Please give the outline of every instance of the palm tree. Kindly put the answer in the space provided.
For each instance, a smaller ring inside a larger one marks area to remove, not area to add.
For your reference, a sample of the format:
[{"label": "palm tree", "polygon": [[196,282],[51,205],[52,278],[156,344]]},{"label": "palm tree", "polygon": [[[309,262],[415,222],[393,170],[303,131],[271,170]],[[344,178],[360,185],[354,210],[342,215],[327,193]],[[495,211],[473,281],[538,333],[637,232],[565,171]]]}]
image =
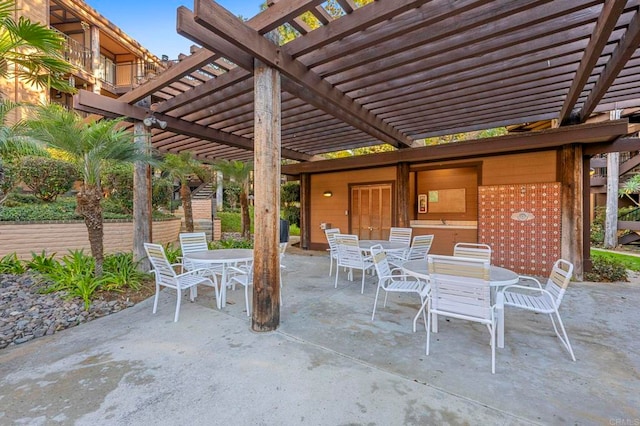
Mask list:
[{"label": "palm tree", "polygon": [[41,88],[47,88],[51,87],[61,91],[72,92],[76,90],[63,77],[74,69],[62,56],[65,41],[62,35],[42,24],[32,22],[27,18],[21,17],[16,21],[12,16],[16,10],[15,0],[0,0],[0,77],[4,78],[14,76],[23,81]]},{"label": "palm tree", "polygon": [[241,187],[240,197],[242,236],[246,239],[250,239],[250,219],[248,205],[248,200],[250,177],[251,172],[253,169],[252,164],[236,160],[221,160],[215,163],[214,168],[222,173],[224,178],[238,183]]},{"label": "palm tree", "polygon": [[166,154],[163,161],[159,166],[163,171],[167,172],[172,179],[180,182],[180,196],[184,212],[186,232],[194,232],[194,227],[190,188],[189,183],[191,176],[196,175],[204,182],[210,179],[210,175],[209,170],[193,157],[190,152],[186,151],[178,154]]},{"label": "palm tree", "polygon": [[105,120],[86,122],[78,113],[66,109],[58,105],[41,106],[36,117],[26,122],[31,136],[53,148],[64,152],[77,163],[83,180],[81,188],[77,195],[77,213],[83,217],[86,225],[92,254],[96,261],[95,276],[102,276],[103,252],[103,219],[101,203],[103,196],[101,185],[101,176],[105,162],[109,160],[120,162],[149,161],[143,146],[135,144],[132,134],[121,127],[120,120]]}]

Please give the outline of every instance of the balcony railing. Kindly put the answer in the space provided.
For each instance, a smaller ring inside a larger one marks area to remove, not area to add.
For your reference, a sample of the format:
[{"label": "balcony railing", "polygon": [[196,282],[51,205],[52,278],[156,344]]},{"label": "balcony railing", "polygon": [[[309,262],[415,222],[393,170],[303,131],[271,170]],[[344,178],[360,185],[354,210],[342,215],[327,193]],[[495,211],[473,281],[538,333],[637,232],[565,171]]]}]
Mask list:
[{"label": "balcony railing", "polygon": [[129,90],[156,76],[166,68],[154,62],[135,61],[131,62],[111,63],[109,69],[100,76],[101,81],[105,84],[108,89],[114,92],[118,93]]},{"label": "balcony railing", "polygon": [[84,47],[84,45],[58,30],[53,27],[50,27],[62,37],[64,38],[64,45],[63,52],[65,60],[66,60],[74,66],[80,69],[90,72],[92,57],[91,50]]}]

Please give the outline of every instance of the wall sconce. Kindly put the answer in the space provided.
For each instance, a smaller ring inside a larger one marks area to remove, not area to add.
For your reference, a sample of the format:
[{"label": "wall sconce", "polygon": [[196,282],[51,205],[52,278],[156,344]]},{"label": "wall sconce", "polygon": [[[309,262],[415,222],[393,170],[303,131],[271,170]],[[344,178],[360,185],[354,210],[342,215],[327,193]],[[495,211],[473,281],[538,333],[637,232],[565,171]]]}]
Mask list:
[{"label": "wall sconce", "polygon": [[333,195],[331,191],[325,191],[323,194],[324,197],[332,197],[332,195]]},{"label": "wall sconce", "polygon": [[589,173],[590,176],[594,176],[596,172],[594,168],[590,168]]},{"label": "wall sconce", "polygon": [[146,127],[150,127],[155,124],[159,127],[164,130],[167,126],[167,122],[158,119],[154,116],[148,116],[150,117],[146,117],[143,121],[143,123]]},{"label": "wall sconce", "polygon": [[57,91],[54,97],[57,99],[61,99],[62,97],[62,93],[59,91]]}]

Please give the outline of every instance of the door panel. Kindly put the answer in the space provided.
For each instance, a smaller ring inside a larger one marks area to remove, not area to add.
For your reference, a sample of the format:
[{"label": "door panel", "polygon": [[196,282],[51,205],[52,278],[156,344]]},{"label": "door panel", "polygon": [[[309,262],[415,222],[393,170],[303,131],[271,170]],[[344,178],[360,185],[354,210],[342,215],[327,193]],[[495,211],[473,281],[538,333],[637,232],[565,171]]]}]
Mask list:
[{"label": "door panel", "polygon": [[371,185],[353,186],[351,190],[351,232],[359,236],[360,239],[388,239],[389,231],[392,221],[392,189],[391,184],[384,184],[380,185]]}]

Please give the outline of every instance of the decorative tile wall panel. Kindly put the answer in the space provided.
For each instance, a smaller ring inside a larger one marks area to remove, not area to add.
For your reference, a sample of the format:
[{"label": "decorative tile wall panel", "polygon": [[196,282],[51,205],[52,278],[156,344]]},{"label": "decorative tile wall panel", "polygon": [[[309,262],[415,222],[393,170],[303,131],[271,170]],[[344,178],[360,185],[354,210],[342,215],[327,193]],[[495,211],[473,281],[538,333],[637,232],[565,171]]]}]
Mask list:
[{"label": "decorative tile wall panel", "polygon": [[556,182],[545,183],[486,186],[479,187],[478,232],[478,242],[489,244],[492,248],[492,263],[509,269],[523,275],[548,276],[553,264],[561,256],[561,184]]}]

